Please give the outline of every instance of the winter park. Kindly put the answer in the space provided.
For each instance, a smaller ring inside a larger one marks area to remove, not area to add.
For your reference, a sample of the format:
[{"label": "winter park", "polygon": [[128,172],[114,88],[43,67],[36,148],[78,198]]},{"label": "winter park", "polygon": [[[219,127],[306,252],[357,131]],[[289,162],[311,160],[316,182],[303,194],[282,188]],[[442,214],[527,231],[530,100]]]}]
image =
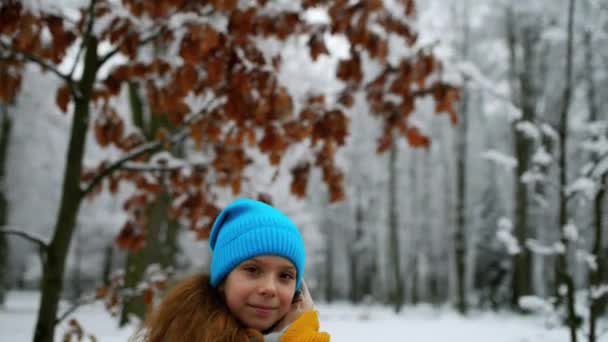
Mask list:
[{"label": "winter park", "polygon": [[319,341],[608,342],[608,115],[608,2],[600,0],[424,0],[154,0],[1,0],[0,5],[0,341],[142,341]]}]

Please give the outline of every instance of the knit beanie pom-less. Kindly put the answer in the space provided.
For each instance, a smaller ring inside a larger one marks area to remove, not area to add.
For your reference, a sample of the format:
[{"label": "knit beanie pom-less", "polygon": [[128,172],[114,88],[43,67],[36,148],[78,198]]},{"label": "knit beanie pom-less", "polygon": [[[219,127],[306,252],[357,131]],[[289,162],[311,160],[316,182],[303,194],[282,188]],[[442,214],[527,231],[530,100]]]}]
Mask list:
[{"label": "knit beanie pom-less", "polygon": [[283,257],[292,262],[296,269],[296,289],[299,289],[303,275],[305,262],[305,253],[303,240],[295,224],[285,215],[276,209],[264,203],[248,199],[240,199],[233,202],[221,211],[213,225],[209,239],[209,244],[212,251],[210,273],[211,287],[217,287],[234,268],[244,261],[257,256],[269,255]]}]

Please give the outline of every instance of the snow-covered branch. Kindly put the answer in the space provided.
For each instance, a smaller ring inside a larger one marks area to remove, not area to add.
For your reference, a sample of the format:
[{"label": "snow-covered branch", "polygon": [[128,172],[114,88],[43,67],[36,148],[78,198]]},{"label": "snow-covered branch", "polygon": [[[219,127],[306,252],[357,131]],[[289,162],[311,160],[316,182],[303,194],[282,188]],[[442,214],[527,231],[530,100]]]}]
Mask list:
[{"label": "snow-covered branch", "polygon": [[[122,44],[119,44],[119,45],[109,52],[102,57],[100,59],[98,63],[98,67],[102,65],[119,52]],[[151,42],[160,36],[160,32],[156,32],[141,40],[140,39],[139,45],[142,46]]]},{"label": "snow-covered branch", "polygon": [[93,303],[98,299],[95,295],[88,295],[82,297],[76,301],[73,305],[62,314],[56,318],[55,323],[55,325],[58,325],[81,306]]},{"label": "snow-covered branch", "polygon": [[0,41],[0,47],[9,53],[13,53],[18,55],[25,59],[35,63],[44,69],[48,69],[66,82],[73,89],[74,82],[70,76],[65,74],[60,71],[54,66],[46,62],[42,59],[38,57],[27,52],[21,51],[17,49],[2,41]]},{"label": "snow-covered branch", "polygon": [[18,236],[27,240],[39,246],[42,251],[46,251],[48,247],[49,243],[45,241],[45,239],[32,233],[17,229],[9,229],[3,228],[5,229],[0,229],[0,234],[13,235]]},{"label": "snow-covered branch", "polygon": [[81,43],[75,59],[69,74],[69,77],[72,78],[78,63],[81,55],[86,45],[86,41],[92,32],[95,15],[94,10],[96,0],[91,0],[88,13],[88,17],[87,28],[85,34],[81,38]]},{"label": "snow-covered branch", "polygon": [[123,170],[135,172],[167,172],[176,171],[187,168],[199,169],[206,168],[208,165],[201,163],[185,163],[177,165],[167,165],[144,163],[137,163],[127,162],[120,168]]},{"label": "snow-covered branch", "polygon": [[186,118],[182,127],[178,132],[169,137],[167,141],[152,141],[136,148],[106,167],[97,174],[86,187],[82,190],[81,195],[84,196],[90,192],[107,176],[119,169],[122,169],[128,162],[148,153],[152,153],[161,150],[166,143],[172,146],[184,140],[190,133],[190,125],[207,113],[210,108],[213,108],[213,100],[211,100],[206,108],[201,111]]}]

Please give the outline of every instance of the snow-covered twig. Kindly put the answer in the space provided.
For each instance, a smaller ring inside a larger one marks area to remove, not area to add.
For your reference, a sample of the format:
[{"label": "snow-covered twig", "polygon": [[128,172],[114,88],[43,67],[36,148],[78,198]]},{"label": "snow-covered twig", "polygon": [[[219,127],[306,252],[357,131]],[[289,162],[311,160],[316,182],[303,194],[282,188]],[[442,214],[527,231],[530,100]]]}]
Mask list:
[{"label": "snow-covered twig", "polygon": [[121,170],[136,172],[166,172],[177,171],[184,168],[191,167],[197,169],[206,168],[206,164],[199,163],[195,163],[189,164],[190,163],[185,163],[181,165],[156,165],[141,163],[132,163],[126,162],[121,168]]},{"label": "snow-covered twig", "polygon": [[25,239],[39,246],[41,250],[45,251],[48,247],[49,243],[47,242],[41,237],[25,231],[16,229],[0,229],[0,233],[3,234],[11,235],[15,235]]},{"label": "snow-covered twig", "polygon": [[[93,190],[105,177],[124,166],[128,162],[142,155],[160,150],[163,147],[164,141],[152,141],[136,148],[128,153],[118,160],[109,165],[99,172],[83,190],[80,195],[84,196]],[[169,145],[174,145],[184,140],[189,135],[190,125],[208,112],[208,109],[213,108],[212,99],[206,108],[198,113],[191,115],[185,119],[182,128],[168,139]]]},{"label": "snow-covered twig", "polygon": [[477,74],[478,70],[468,70],[462,67],[458,70],[465,81],[469,81],[476,86],[473,90],[478,90],[486,93],[497,99],[501,100],[508,103],[518,110],[521,110],[521,106],[517,104],[514,100],[507,95],[496,91],[496,90],[489,86],[487,86],[488,82],[484,82],[485,80],[481,78],[480,74]]},{"label": "snow-covered twig", "polygon": [[0,47],[8,51],[19,55],[26,59],[35,63],[45,69],[48,69],[66,82],[72,87],[74,82],[69,75],[64,74],[60,71],[54,66],[46,62],[40,58],[27,52],[22,51],[18,50],[4,42],[0,41]]},{"label": "snow-covered twig", "polygon": [[93,295],[88,295],[90,296],[83,297],[78,300],[65,312],[59,316],[55,319],[55,325],[59,324],[80,307],[84,305],[90,304],[96,301],[98,299]]},{"label": "snow-covered twig", "polygon": [[92,31],[95,14],[94,9],[96,0],[91,0],[88,13],[89,18],[88,19],[87,27],[86,31],[81,38],[81,43],[75,59],[69,74],[69,77],[72,78],[81,55],[85,47],[86,42]]},{"label": "snow-covered twig", "polygon": [[[100,59],[98,63],[98,67],[102,65],[108,60],[120,51],[121,45],[120,43],[119,45],[102,57]],[[138,42],[140,46],[144,45],[154,40],[160,36],[160,32],[156,32]]]},{"label": "snow-covered twig", "polygon": [[[86,187],[82,191],[81,195],[86,195],[91,191],[107,176],[120,168],[129,161],[148,153],[154,152],[161,149],[164,144],[160,141],[153,141],[148,143],[144,144],[133,150],[98,173]],[[170,143],[173,145],[183,140],[188,134],[188,128],[185,128],[170,138]]]}]

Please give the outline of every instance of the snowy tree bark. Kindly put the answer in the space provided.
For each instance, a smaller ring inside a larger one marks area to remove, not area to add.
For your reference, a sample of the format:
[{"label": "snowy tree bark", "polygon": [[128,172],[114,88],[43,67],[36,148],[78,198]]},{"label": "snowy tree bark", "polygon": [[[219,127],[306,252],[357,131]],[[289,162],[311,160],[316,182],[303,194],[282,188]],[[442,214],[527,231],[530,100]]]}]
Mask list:
[{"label": "snowy tree bark", "polygon": [[359,190],[357,189],[354,199],[356,201],[355,210],[355,235],[353,240],[349,245],[349,251],[350,259],[349,257],[350,293],[349,295],[351,302],[356,303],[360,302],[362,295],[362,283],[360,280],[362,276],[361,272],[360,257],[362,240],[363,236],[363,228],[364,214],[363,212],[361,194]]},{"label": "snowy tree bark", "polygon": [[331,303],[334,299],[334,290],[333,277],[334,269],[333,265],[334,261],[334,249],[335,249],[333,244],[334,238],[333,228],[326,219],[324,223],[325,227],[324,228],[326,235],[325,260],[325,273],[323,278],[324,284],[324,295],[326,302]]},{"label": "snowy tree bark", "polygon": [[92,90],[98,69],[97,40],[93,36],[86,36],[86,50],[84,67],[82,79],[76,84],[80,95],[75,101],[70,138],[64,170],[63,185],[59,209],[53,231],[53,236],[46,252],[46,259],[43,265],[43,275],[41,283],[41,298],[33,342],[53,342],[59,301],[63,286],[63,280],[66,260],[75,227],[76,219],[83,197],[83,192],[80,187],[80,183],[86,136],[89,120],[89,107]]},{"label": "snowy tree bark", "polygon": [[[456,208],[456,230],[454,234],[454,247],[456,268],[457,302],[457,309],[462,314],[466,314],[468,309],[466,287],[467,272],[466,268],[467,262],[467,251],[466,214],[467,208],[466,204],[467,198],[466,194],[467,186],[467,170],[466,166],[467,160],[468,111],[468,94],[465,86],[463,90],[462,98],[459,109],[460,115],[459,131],[456,135],[456,158],[457,162],[456,169]],[[461,50],[462,59],[467,60],[468,56],[469,27],[468,18],[469,9],[468,5],[468,1],[463,1],[463,7],[462,23],[463,35]]]},{"label": "snowy tree bark", "polygon": [[561,108],[558,132],[559,138],[559,159],[558,163],[559,171],[559,187],[561,191],[559,193],[559,226],[561,241],[565,248],[564,252],[558,255],[557,269],[556,271],[560,286],[565,285],[566,291],[567,325],[569,326],[571,342],[577,342],[577,333],[578,321],[575,309],[575,289],[574,281],[567,258],[570,248],[570,242],[568,238],[565,234],[564,229],[569,222],[567,203],[568,199],[565,191],[567,184],[567,154],[569,109],[571,100],[572,89],[573,49],[573,32],[575,1],[569,0],[568,5],[568,11],[566,51],[566,55],[565,84],[562,97],[563,101]]},{"label": "snowy tree bark", "polygon": [[[148,221],[145,247],[141,250],[137,252],[129,252],[127,259],[127,268],[125,271],[125,288],[135,291],[144,277],[146,269],[149,265],[157,263],[161,264],[162,256],[162,252],[165,242],[160,239],[163,235],[163,230],[167,228],[167,212],[170,199],[166,192],[161,192],[148,208],[146,215]],[[141,319],[145,318],[146,311],[146,305],[143,295],[134,292],[134,296],[127,297],[121,314],[120,325],[123,326],[130,322],[130,315],[134,315]]]},{"label": "snowy tree bark", "polygon": [[[597,326],[597,320],[605,311],[606,300],[604,297],[600,298],[594,298],[593,293],[600,285],[602,281],[606,266],[606,257],[602,253],[603,248],[602,244],[604,238],[602,233],[604,212],[603,208],[607,183],[606,182],[606,175],[601,175],[599,182],[599,188],[593,200],[593,227],[594,233],[592,243],[592,249],[591,253],[595,259],[596,268],[590,270],[589,279],[589,342],[596,342],[598,337]],[[596,87],[593,76],[594,75],[593,58],[592,32],[588,30],[584,32],[583,38],[585,57],[585,74],[587,90],[587,100],[589,108],[589,121],[592,123],[599,119],[599,110],[597,105],[596,92]],[[599,157],[597,153],[593,153],[591,157],[594,163],[599,162]]]},{"label": "snowy tree bark", "polygon": [[114,247],[112,242],[105,247],[104,253],[101,278],[103,286],[109,286],[111,282],[111,276],[113,264]]},{"label": "snowy tree bark", "polygon": [[521,119],[514,122],[512,128],[514,138],[514,148],[517,165],[515,170],[514,193],[514,221],[515,237],[522,250],[513,256],[512,290],[511,303],[513,307],[518,307],[519,298],[530,293],[531,268],[530,253],[525,247],[525,240],[529,237],[528,224],[529,218],[528,213],[529,199],[528,186],[521,178],[530,167],[530,142],[524,131],[518,128],[519,123],[531,123],[535,117],[533,77],[533,57],[534,39],[531,27],[523,30],[521,43],[524,55],[521,64],[522,71],[518,63],[516,50],[518,45],[517,29],[512,8],[508,8],[507,17],[507,26],[506,30],[509,53],[509,64],[513,102],[519,104],[522,111]]},{"label": "snowy tree bark", "polygon": [[[12,124],[12,120],[9,115],[7,107],[4,105],[0,105],[1,122],[0,125],[0,205],[0,227],[6,226],[8,215],[8,205],[5,192],[5,179],[6,157],[8,149],[9,140]],[[6,234],[0,234],[0,307],[4,304],[6,293],[8,289],[8,281],[7,277],[8,273],[8,259],[9,253],[8,238]]]},{"label": "snowy tree bark", "polygon": [[421,206],[418,200],[419,188],[420,180],[418,168],[420,159],[416,157],[419,155],[420,151],[410,150],[408,154],[409,156],[409,160],[408,175],[411,187],[410,192],[412,200],[410,201],[410,211],[411,215],[410,220],[411,224],[410,233],[410,238],[415,242],[410,245],[412,249],[411,254],[413,256],[410,263],[412,265],[409,278],[410,280],[411,288],[409,292],[410,302],[415,305],[420,301],[420,297],[419,284],[420,280],[419,269],[420,235],[422,218],[421,211]]},{"label": "snowy tree bark", "polygon": [[[149,208],[146,213],[147,227],[146,243],[143,250],[136,252],[129,252],[126,260],[125,273],[125,288],[135,289],[142,280],[145,271],[150,264],[157,263],[164,267],[172,266],[177,248],[177,232],[178,224],[169,218],[167,214],[170,203],[169,193],[165,190],[157,195],[155,199],[149,204]],[[135,82],[129,82],[129,100],[133,121],[147,137],[151,141],[159,128],[170,126],[168,122],[160,119],[160,115],[153,115],[146,121],[144,117],[144,107]],[[124,327],[129,321],[129,316],[133,314],[142,320],[145,315],[145,303],[142,296],[135,296],[126,300],[121,314],[120,325]]]},{"label": "snowy tree bark", "polygon": [[388,243],[389,249],[389,260],[391,264],[394,282],[391,297],[391,301],[394,307],[395,312],[399,312],[403,303],[403,294],[404,290],[401,272],[400,248],[399,229],[397,194],[397,145],[395,142],[389,151],[389,160],[388,205],[389,215],[388,219],[389,229],[389,239]]}]

